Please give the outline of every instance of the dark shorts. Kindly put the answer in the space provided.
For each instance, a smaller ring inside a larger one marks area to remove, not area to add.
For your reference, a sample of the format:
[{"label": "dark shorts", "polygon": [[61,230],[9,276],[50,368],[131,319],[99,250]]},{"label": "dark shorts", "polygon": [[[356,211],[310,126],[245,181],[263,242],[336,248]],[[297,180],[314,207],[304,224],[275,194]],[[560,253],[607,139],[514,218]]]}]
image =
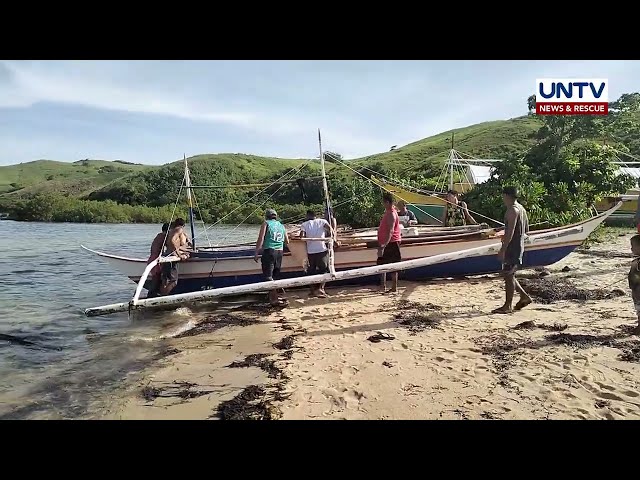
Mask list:
[{"label": "dark shorts", "polygon": [[377,259],[377,264],[380,265],[399,262],[403,259],[401,258],[400,243],[398,242],[390,242],[383,251],[383,255]]},{"label": "dark shorts", "polygon": [[147,298],[157,295],[160,289],[162,280],[162,275],[160,271],[159,273],[155,274],[155,273],[150,276],[150,281]]},{"label": "dark shorts", "polygon": [[283,252],[282,250],[265,249],[262,254],[261,261],[262,267],[262,271],[264,276],[267,281],[272,280],[280,274]]},{"label": "dark shorts", "polygon": [[308,254],[309,266],[307,272],[308,275],[320,274],[324,274],[329,272],[329,254],[330,253],[327,251],[312,254]]},{"label": "dark shorts", "polygon": [[178,280],[178,270],[177,263],[162,263],[162,279],[168,283],[177,282]]}]

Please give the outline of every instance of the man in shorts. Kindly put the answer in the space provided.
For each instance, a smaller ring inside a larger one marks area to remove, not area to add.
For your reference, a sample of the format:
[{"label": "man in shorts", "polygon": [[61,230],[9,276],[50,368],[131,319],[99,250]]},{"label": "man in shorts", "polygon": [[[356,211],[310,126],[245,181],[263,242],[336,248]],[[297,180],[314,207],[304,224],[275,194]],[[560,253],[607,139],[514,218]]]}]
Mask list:
[{"label": "man in shorts", "polygon": [[[381,218],[378,230],[378,245],[379,243],[377,264],[381,265],[400,262],[402,260],[400,247],[401,239],[401,233],[398,213],[393,204],[393,196],[388,192],[383,195],[383,204],[385,208],[385,212]],[[397,292],[398,280],[398,271],[391,273],[392,279],[392,287],[390,292],[394,293]],[[381,284],[382,291],[386,293],[386,272],[381,275]]]},{"label": "man in shorts", "polygon": [[[329,272],[329,252],[325,241],[318,240],[318,241],[306,241],[307,255],[309,266],[307,271],[307,275],[324,274]],[[316,213],[312,210],[307,210],[307,220],[301,226],[301,237],[314,238],[327,238],[328,235],[334,236],[334,232],[327,220],[323,218],[316,218]],[[311,296],[316,296],[322,298],[327,298],[324,288],[325,284],[323,284],[311,286]]]},{"label": "man in shorts", "polygon": [[[289,245],[289,239],[285,228],[280,221],[277,220],[277,214],[274,209],[268,208],[265,213],[265,220],[262,224],[256,244],[254,259],[257,264],[260,251],[262,251],[261,261],[263,274],[266,281],[272,281],[278,278],[280,273],[284,249],[284,245]],[[269,301],[271,305],[284,305],[286,302],[278,297],[278,290],[274,289],[269,292]]]},{"label": "man in shorts", "polygon": [[636,235],[631,238],[631,249],[632,253],[635,257],[631,264],[630,270],[628,274],[628,285],[631,290],[631,294],[638,320],[638,324],[634,330],[634,334],[640,335],[640,259],[640,235]]},{"label": "man in shorts", "polygon": [[[150,250],[150,255],[148,259],[147,265],[156,260],[161,255],[169,227],[169,223],[163,223],[161,232],[157,234],[152,242]],[[158,296],[161,283],[161,265],[158,263],[150,273],[151,284],[148,291],[147,298]]]},{"label": "man in shorts", "polygon": [[[184,231],[185,222],[183,218],[178,218],[173,222],[165,243],[165,256],[174,254],[183,260],[189,259],[189,254],[185,251],[188,245],[188,240]],[[175,288],[178,282],[178,262],[162,263],[162,284],[160,290],[160,295],[167,295]]]},{"label": "man in shorts", "polygon": [[[506,300],[504,305],[492,311],[492,313],[506,314],[524,308],[532,302],[531,298],[524,290],[515,277],[516,271],[522,266],[524,251],[524,240],[529,231],[528,215],[524,207],[517,201],[518,195],[517,187],[507,187],[503,188],[503,201],[507,209],[505,215],[505,229],[501,249],[497,255],[502,263],[502,272],[505,279]],[[520,294],[520,299],[513,309],[512,304],[515,291]]]}]

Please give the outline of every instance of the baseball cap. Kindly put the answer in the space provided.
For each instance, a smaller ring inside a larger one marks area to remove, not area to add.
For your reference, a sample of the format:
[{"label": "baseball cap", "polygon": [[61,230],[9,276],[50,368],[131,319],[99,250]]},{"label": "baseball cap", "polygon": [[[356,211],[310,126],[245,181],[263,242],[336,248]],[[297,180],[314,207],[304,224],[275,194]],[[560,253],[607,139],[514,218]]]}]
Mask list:
[{"label": "baseball cap", "polygon": [[265,217],[268,218],[273,218],[277,217],[277,213],[274,209],[268,208],[267,210],[266,208]]}]

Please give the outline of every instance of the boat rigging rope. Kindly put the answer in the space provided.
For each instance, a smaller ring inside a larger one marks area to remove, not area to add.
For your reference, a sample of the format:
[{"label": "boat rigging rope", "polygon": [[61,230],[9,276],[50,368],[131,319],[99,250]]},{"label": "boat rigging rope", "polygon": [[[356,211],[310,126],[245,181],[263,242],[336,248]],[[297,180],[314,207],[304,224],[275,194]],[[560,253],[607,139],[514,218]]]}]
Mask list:
[{"label": "boat rigging rope", "polygon": [[[361,176],[368,181],[375,184],[376,183],[372,181],[364,175],[351,167],[340,160],[334,158],[335,161],[338,162],[355,173]],[[376,185],[380,188],[396,196],[405,202],[410,203],[405,200],[401,197],[399,195],[395,194],[385,187],[381,185]],[[426,212],[414,205],[415,208],[426,215],[432,218],[440,223],[444,223],[440,220]]]},{"label": "boat rigging rope", "polygon": [[279,181],[271,183],[242,184],[230,185],[211,185],[213,186],[203,185],[191,186],[192,189],[215,189],[238,188],[248,188],[270,186],[281,183],[284,184],[296,183],[302,180],[310,180],[323,178],[320,176],[313,176],[302,179]]},{"label": "boat rigging rope", "polygon": [[[170,226],[173,221],[182,190],[185,184],[186,179],[187,171],[185,170],[181,184],[172,213],[169,223]],[[163,248],[165,245],[171,228],[168,228],[163,242]],[[162,254],[162,248],[160,254],[158,258],[165,258]],[[171,256],[174,252],[172,252],[166,256]]]},{"label": "boat rigging rope", "polygon": [[[626,156],[633,159],[637,161],[640,161],[640,158],[630,153],[620,151],[613,147],[609,145],[606,145],[606,147],[612,150],[618,154]],[[619,159],[622,163],[626,163],[620,159]]]},{"label": "boat rigging rope", "polygon": [[[229,232],[220,240],[220,243],[224,242],[227,238],[249,219],[255,212],[261,210],[268,201],[286,185],[284,183],[270,195],[257,207],[252,211],[249,214],[246,218],[239,223]],[[293,172],[294,175],[298,173],[304,165],[303,163],[295,172]]]},{"label": "boat rigging rope", "polygon": [[307,165],[307,160],[297,167],[293,167],[279,178],[257,193],[248,200],[242,204],[232,210],[222,217],[217,221],[213,224],[205,228],[205,231],[210,229],[220,224],[224,220],[247,204],[264,192],[273,185],[278,183],[282,179],[287,177],[294,169],[296,172],[302,168],[300,167]]},{"label": "boat rigging rope", "polygon": [[198,211],[198,215],[200,218],[200,220],[203,225],[203,232],[208,243],[208,244],[210,248],[212,246],[211,241],[206,230],[205,225],[206,225],[202,216],[196,196],[194,192],[192,192],[192,196],[197,210]]}]

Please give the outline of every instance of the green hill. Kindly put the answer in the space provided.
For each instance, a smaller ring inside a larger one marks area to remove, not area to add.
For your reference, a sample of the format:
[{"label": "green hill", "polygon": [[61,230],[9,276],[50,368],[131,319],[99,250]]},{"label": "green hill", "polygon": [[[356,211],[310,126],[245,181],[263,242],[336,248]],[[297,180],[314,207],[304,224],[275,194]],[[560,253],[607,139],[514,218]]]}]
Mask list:
[{"label": "green hill", "polygon": [[507,120],[486,122],[445,132],[414,142],[391,151],[354,160],[357,164],[369,167],[376,166],[384,170],[403,172],[420,172],[427,175],[433,170],[438,174],[447,156],[453,140],[455,149],[461,152],[478,158],[501,159],[520,154],[527,150],[534,142],[533,136],[542,125],[541,121],[534,117],[525,116]]},{"label": "green hill", "polygon": [[116,180],[133,172],[140,172],[154,167],[133,164],[117,161],[91,160],[87,159],[71,163],[47,160],[43,160],[7,166],[0,166],[0,195],[16,198],[28,197],[38,193],[57,192],[73,196],[81,197]]}]

